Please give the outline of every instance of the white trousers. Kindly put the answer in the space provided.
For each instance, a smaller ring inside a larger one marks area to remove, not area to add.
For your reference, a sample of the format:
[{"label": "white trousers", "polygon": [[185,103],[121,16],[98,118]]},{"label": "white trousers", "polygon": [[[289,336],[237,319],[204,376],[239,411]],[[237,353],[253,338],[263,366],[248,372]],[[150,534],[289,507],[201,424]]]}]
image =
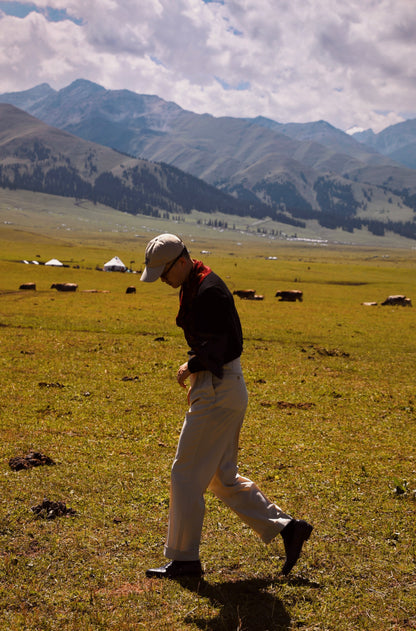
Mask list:
[{"label": "white trousers", "polygon": [[239,435],[247,405],[247,392],[239,358],[237,359],[224,366],[224,379],[218,379],[210,371],[202,371],[192,375],[189,397],[190,408],[186,414],[172,468],[168,534],[164,552],[167,558],[177,560],[199,560],[199,549],[205,509],[204,494],[208,488],[228,506],[268,544],[292,519],[267,498],[252,481],[238,474],[237,459]]}]

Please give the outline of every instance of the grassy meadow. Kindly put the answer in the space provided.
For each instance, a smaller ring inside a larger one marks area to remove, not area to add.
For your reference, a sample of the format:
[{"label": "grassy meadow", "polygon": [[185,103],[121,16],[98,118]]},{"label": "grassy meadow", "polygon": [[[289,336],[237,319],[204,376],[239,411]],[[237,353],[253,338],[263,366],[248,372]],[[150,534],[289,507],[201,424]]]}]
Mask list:
[{"label": "grassy meadow", "polygon": [[[136,274],[107,273],[94,269],[116,254],[136,270],[143,264],[145,242],[155,233],[179,228],[147,220],[127,233],[81,229],[57,230],[40,210],[34,225],[25,209],[28,224],[3,223],[0,228],[0,570],[0,630],[282,631],[416,630],[416,450],[415,445],[416,249],[335,246],[317,247],[242,237],[242,244],[223,234],[195,229],[190,243],[193,256],[202,258],[234,289],[253,288],[266,299],[256,303],[235,299],[245,334],[243,364],[249,395],[249,406],[240,442],[240,472],[256,481],[271,499],[295,516],[308,519],[316,528],[289,578],[278,575],[285,556],[280,537],[267,546],[209,493],[206,497],[207,509],[200,554],[206,573],[202,582],[147,580],[145,570],[163,562],[162,550],[167,524],[170,468],[186,407],[186,394],[175,382],[176,369],[186,358],[187,345],[175,323],[177,292],[161,283],[143,284]],[[56,465],[13,471],[8,460],[35,449],[54,459]],[[76,514],[47,519],[35,515],[31,508],[46,499],[65,502]],[[277,290],[293,288],[304,290],[303,303],[281,303],[273,296]],[[379,306],[388,295],[400,293],[413,299],[414,308]],[[65,269],[21,264],[20,259],[45,261],[56,256],[68,265]],[[61,293],[49,288],[53,282],[77,282],[76,293]],[[37,291],[18,291],[22,282],[36,282]],[[126,295],[126,286],[136,285],[136,294]],[[379,302],[375,307],[362,306],[365,301]]]}]

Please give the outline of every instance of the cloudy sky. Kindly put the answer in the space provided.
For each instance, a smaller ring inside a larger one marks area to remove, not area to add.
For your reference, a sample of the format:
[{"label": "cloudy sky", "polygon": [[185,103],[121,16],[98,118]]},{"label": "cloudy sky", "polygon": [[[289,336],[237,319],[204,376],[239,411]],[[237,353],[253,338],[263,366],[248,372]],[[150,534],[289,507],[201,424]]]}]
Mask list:
[{"label": "cloudy sky", "polygon": [[242,117],[266,116],[280,122],[307,122],[323,119],[344,131],[356,127],[377,131],[408,118],[416,118],[416,0],[36,0],[32,3],[0,0],[0,93],[25,90],[44,82],[57,90],[80,78],[88,79],[110,89],[127,89],[144,94],[155,94],[193,112]]}]

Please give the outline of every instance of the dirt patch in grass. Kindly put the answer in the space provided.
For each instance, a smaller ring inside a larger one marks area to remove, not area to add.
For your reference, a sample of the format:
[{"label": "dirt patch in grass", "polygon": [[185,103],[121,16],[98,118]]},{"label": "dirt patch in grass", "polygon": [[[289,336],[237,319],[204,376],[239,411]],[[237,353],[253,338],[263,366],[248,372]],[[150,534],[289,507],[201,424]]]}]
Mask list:
[{"label": "dirt patch in grass", "polygon": [[58,517],[70,515],[75,515],[76,511],[72,508],[68,508],[64,502],[60,501],[52,501],[45,498],[40,504],[32,507],[31,509],[37,517],[50,520]]},{"label": "dirt patch in grass", "polygon": [[40,466],[50,466],[56,464],[53,459],[40,452],[32,451],[27,454],[23,456],[18,456],[10,458],[9,463],[10,468],[15,471],[24,470]]}]

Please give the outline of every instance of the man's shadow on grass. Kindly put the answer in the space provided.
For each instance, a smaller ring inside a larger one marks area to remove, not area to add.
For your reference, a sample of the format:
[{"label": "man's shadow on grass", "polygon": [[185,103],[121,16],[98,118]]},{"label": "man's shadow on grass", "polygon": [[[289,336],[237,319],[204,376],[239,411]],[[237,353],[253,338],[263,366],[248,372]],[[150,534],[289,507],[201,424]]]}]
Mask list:
[{"label": "man's shadow on grass", "polygon": [[185,588],[196,593],[203,598],[208,598],[214,607],[220,607],[220,611],[215,618],[199,617],[196,609],[184,618],[184,623],[193,624],[205,631],[239,630],[244,631],[285,631],[290,628],[291,619],[282,601],[266,591],[277,579],[249,579],[211,584],[202,579],[195,579],[185,578],[178,581]]}]

